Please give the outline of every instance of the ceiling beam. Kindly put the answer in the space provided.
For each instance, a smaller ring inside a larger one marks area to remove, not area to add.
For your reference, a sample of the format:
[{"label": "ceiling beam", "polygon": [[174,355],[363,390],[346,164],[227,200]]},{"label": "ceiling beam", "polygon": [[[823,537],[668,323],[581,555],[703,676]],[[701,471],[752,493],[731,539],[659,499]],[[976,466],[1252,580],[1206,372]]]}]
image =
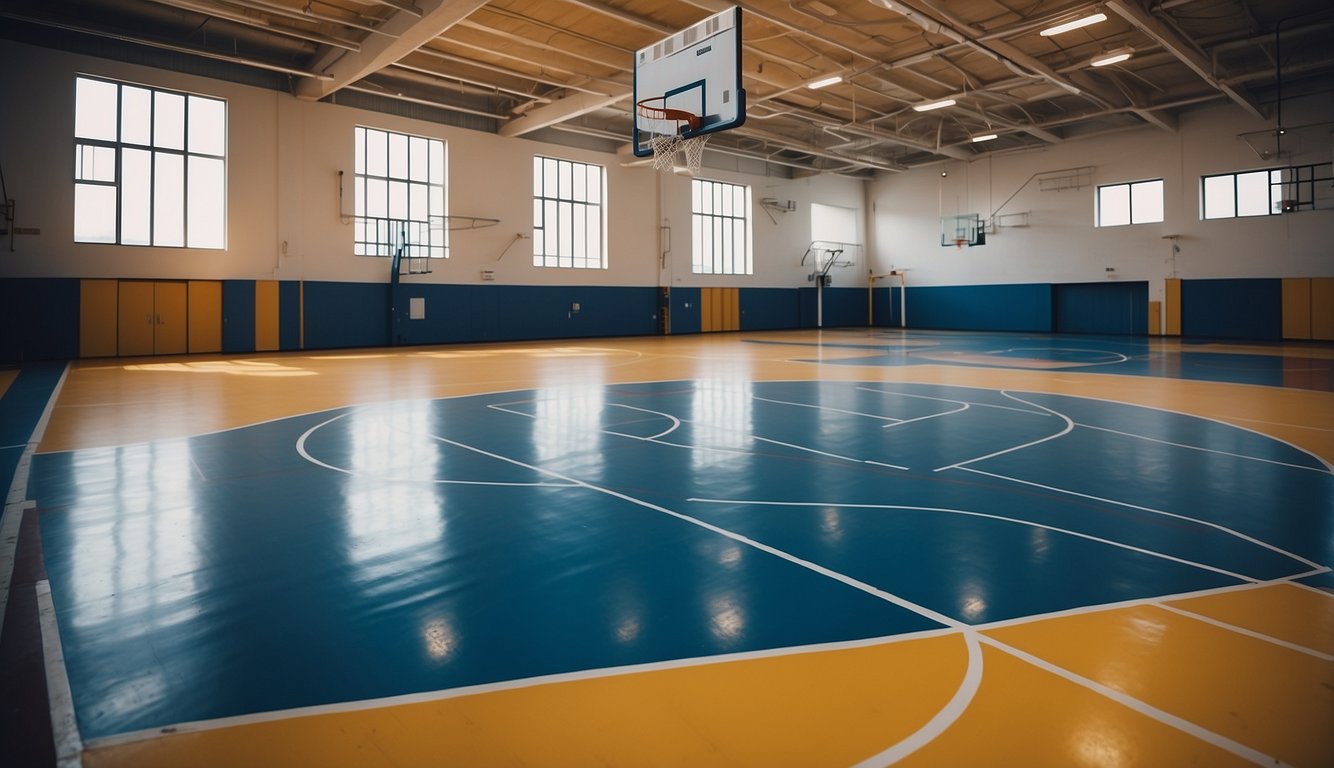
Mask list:
[{"label": "ceiling beam", "polygon": [[607,107],[617,102],[631,97],[631,93],[628,89],[608,95],[584,93],[578,93],[530,110],[522,116],[509,121],[500,127],[498,133],[502,136],[512,137],[519,136]]},{"label": "ceiling beam", "polygon": [[[400,10],[378,27],[387,35],[367,39],[359,52],[344,54],[322,69],[324,73],[331,76],[330,80],[301,79],[296,82],[294,92],[297,97],[310,100],[318,100],[387,66],[396,62],[437,37],[486,4],[486,0],[422,0],[412,11]],[[400,3],[391,3],[400,8]]]},{"label": "ceiling beam", "polygon": [[1222,92],[1235,103],[1253,115],[1262,119],[1266,117],[1264,110],[1243,88],[1231,86],[1213,75],[1210,63],[1204,54],[1199,51],[1172,29],[1130,0],[1108,0],[1105,5],[1165,48],[1214,88]]}]

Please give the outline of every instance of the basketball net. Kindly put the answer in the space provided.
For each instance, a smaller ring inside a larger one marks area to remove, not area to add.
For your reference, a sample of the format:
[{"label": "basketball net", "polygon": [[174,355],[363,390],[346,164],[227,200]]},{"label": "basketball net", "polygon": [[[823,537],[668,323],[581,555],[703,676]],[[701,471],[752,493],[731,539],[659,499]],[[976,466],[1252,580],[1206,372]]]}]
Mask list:
[{"label": "basketball net", "polygon": [[[708,134],[686,137],[681,134],[687,130],[697,130],[700,122],[697,116],[686,111],[657,106],[653,103],[665,103],[664,96],[642,100],[636,106],[650,134],[648,144],[653,152],[653,168],[661,172],[674,171],[683,169],[693,176],[701,169],[704,148],[708,139]],[[678,155],[684,155],[683,162],[677,162]]]}]

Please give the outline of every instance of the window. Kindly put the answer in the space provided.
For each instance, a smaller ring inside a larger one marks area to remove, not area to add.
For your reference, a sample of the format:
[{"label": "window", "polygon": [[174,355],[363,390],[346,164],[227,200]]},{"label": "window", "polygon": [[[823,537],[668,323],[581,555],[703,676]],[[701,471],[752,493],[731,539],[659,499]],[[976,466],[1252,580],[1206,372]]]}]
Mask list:
[{"label": "window", "polygon": [[354,254],[365,256],[393,256],[401,244],[405,246],[403,257],[448,257],[448,229],[446,225],[446,144],[440,140],[358,126],[354,130],[355,155],[354,170]]},{"label": "window", "polygon": [[1103,227],[1160,222],[1164,221],[1163,181],[1158,179],[1136,182],[1101,186],[1097,188],[1097,213],[1095,226]]},{"label": "window", "polygon": [[1206,219],[1215,219],[1266,215],[1282,213],[1283,199],[1283,170],[1261,170],[1202,177],[1201,200],[1201,218]]},{"label": "window", "polygon": [[75,242],[220,249],[226,246],[226,101],[214,98],[81,76],[75,81],[74,170],[74,236]]},{"label": "window", "polygon": [[747,186],[697,179],[692,179],[692,214],[693,272],[700,274],[753,274],[750,210],[751,206],[751,189]]},{"label": "window", "polygon": [[534,156],[533,170],[533,264],[538,267],[607,268],[605,205],[606,170],[601,166],[538,156]]}]

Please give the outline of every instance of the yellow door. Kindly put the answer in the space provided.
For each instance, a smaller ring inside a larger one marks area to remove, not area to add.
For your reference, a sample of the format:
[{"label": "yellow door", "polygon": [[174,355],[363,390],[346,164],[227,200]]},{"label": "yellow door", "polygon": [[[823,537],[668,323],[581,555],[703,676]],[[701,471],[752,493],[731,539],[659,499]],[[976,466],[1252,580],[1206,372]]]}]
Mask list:
[{"label": "yellow door", "polygon": [[704,287],[700,289],[700,319],[702,332],[711,332],[717,329],[713,326],[713,288]]},{"label": "yellow door", "polygon": [[1334,277],[1311,278],[1311,338],[1319,340],[1334,340]]},{"label": "yellow door", "polygon": [[1181,336],[1181,280],[1177,278],[1170,278],[1165,280],[1165,334],[1171,336]]},{"label": "yellow door", "polygon": [[117,355],[117,324],[118,280],[82,280],[80,303],[80,357],[110,357]]},{"label": "yellow door", "polygon": [[255,350],[260,351],[275,351],[279,349],[279,281],[267,281],[261,280],[255,282]]},{"label": "yellow door", "polygon": [[727,288],[728,296],[727,308],[728,306],[727,329],[735,331],[740,330],[739,288]]},{"label": "yellow door", "polygon": [[1282,309],[1282,337],[1286,339],[1310,339],[1312,330],[1311,321],[1311,280],[1307,278],[1283,278],[1282,283],[1281,305]]},{"label": "yellow door", "polygon": [[221,351],[221,281],[189,281],[188,286],[188,352],[193,353],[212,353]]},{"label": "yellow door", "polygon": [[1162,335],[1161,308],[1163,302],[1157,301],[1148,301],[1148,334],[1153,336]]},{"label": "yellow door", "polygon": [[151,355],[154,351],[154,283],[143,281],[120,281],[118,287],[117,335],[118,339],[118,354],[122,356],[132,356]]},{"label": "yellow door", "polygon": [[154,321],[155,319],[153,350],[155,354],[182,354],[187,351],[188,329],[187,294],[187,286],[185,282],[164,282],[154,283]]}]

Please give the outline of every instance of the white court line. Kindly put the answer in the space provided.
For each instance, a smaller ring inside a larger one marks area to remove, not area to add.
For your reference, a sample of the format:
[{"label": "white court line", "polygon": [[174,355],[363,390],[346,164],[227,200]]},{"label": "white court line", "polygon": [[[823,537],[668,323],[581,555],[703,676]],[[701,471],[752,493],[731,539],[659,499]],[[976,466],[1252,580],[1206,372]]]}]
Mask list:
[{"label": "white court line", "polygon": [[863,460],[853,458],[803,446],[758,436],[753,434],[749,437],[754,440],[808,452],[854,463],[863,463]]},{"label": "white court line", "polygon": [[22,520],[26,510],[35,508],[35,501],[25,501],[20,503],[5,505],[3,519],[0,523],[0,637],[3,636],[4,621],[16,557],[16,549]]},{"label": "white court line", "polygon": [[462,480],[438,479],[421,480],[409,478],[394,478],[375,475],[368,473],[355,471],[329,464],[312,456],[305,447],[308,438],[324,426],[350,415],[349,411],[313,426],[300,435],[294,447],[303,459],[320,467],[355,477],[369,477],[386,482],[407,483],[427,483],[441,485],[456,485],[506,487],[571,487],[567,483]]},{"label": "white court line", "polygon": [[1329,474],[1326,469],[1296,464],[1197,446],[1178,443],[1142,435],[1081,423],[1076,423],[1079,427],[1092,430],[1106,432],[1136,439],[1192,450],[1282,466],[1325,474]]},{"label": "white court line", "polygon": [[[651,436],[641,436],[623,433],[605,429],[598,429],[602,433],[616,436],[645,441],[654,441],[675,431],[681,427],[682,420],[670,414],[640,407],[618,403],[605,403],[610,407],[618,407],[650,414],[666,418],[672,422],[671,426],[661,432]],[[488,408],[536,420],[537,415],[502,407],[506,405],[511,405],[523,403],[535,403],[535,400],[517,401],[508,403],[487,405]]]},{"label": "white court line", "polygon": [[863,460],[863,463],[877,466],[886,467],[898,470],[907,471],[911,471],[910,467],[892,464],[871,460]]},{"label": "white court line", "polygon": [[968,655],[968,661],[964,677],[949,702],[919,729],[888,749],[855,764],[853,768],[878,768],[901,760],[932,741],[949,728],[966,710],[980,688],[983,676],[983,658],[977,632],[967,631],[963,633]]},{"label": "white court line", "polygon": [[1252,544],[1265,548],[1314,568],[1328,570],[1325,566],[1289,551],[1218,523],[1181,514],[1079,492],[967,467],[959,466],[957,469],[998,479],[1092,500],[1190,522],[1209,527]]},{"label": "white court line", "polygon": [[[856,386],[855,390],[913,398],[955,403],[964,403],[978,407],[1012,411],[1029,414],[1047,416],[1052,415],[1046,411],[1036,411],[1008,406],[970,401],[965,401],[875,388],[863,386]],[[934,386],[953,387],[991,392],[995,392],[997,390],[971,386],[951,384],[947,385],[931,385]]]},{"label": "white court line", "polygon": [[36,583],[36,591],[47,691],[58,768],[78,768],[81,764],[82,744],[73,705],[49,582],[43,580]]},{"label": "white court line", "polygon": [[1308,572],[1261,582],[1250,582],[1207,589],[1089,605],[1037,614],[1033,614],[974,625],[975,630],[982,631],[1104,612],[1144,606],[1156,606],[1165,601],[1188,599],[1247,591],[1283,584],[1298,586],[1293,580],[1329,570]]},{"label": "white court line", "polygon": [[939,472],[945,470],[963,467],[968,464],[973,463],[1030,447],[1058,438],[1070,433],[1074,427],[1073,420],[1054,410],[1037,404],[1022,400],[1005,390],[999,390],[1002,395],[1023,403],[1042,409],[1062,419],[1066,425],[1064,429],[1054,434],[1032,441],[954,464],[937,468],[933,471]]},{"label": "white court line", "polygon": [[960,407],[948,411],[944,411],[910,419],[904,420],[896,424],[890,424],[882,426],[882,429],[886,429],[901,426],[905,424],[946,416],[961,412],[969,409],[971,405],[965,402],[960,404]]},{"label": "white court line", "polygon": [[3,587],[0,591],[0,635],[2,633],[13,569],[16,559],[16,551],[21,520],[25,509],[35,508],[35,502],[28,499],[28,484],[33,456],[45,433],[56,401],[66,379],[70,367],[66,364],[49,397],[16,465],[3,509],[3,521],[0,525],[0,579]]},{"label": "white court line", "polygon": [[900,505],[829,502],[801,502],[727,499],[687,498],[688,502],[715,504],[798,507],[835,507],[853,509],[903,510],[910,511],[937,512],[989,519],[1042,529],[1075,537],[1217,573],[1246,582],[1257,582],[1257,579],[1210,565],[1076,531],[1020,519],[987,513],[948,508]]},{"label": "white court line", "polygon": [[446,700],[489,693],[671,670],[893,645],[913,641],[949,636],[958,633],[954,628],[938,628],[896,635],[686,658],[554,674],[393,696],[254,713],[167,725],[95,738],[84,743],[88,749],[100,749],[173,735],[222,729],[245,725],[332,714],[355,712]]},{"label": "white court line", "polygon": [[842,409],[827,406],[805,403],[792,402],[779,400],[763,397],[756,395],[752,395],[752,399],[776,404],[835,412],[844,414],[864,417],[877,420],[888,421],[897,423],[904,420],[886,416]]},{"label": "white court line", "polygon": [[1334,655],[1329,654],[1279,638],[1216,619],[1205,615],[1162,603],[1155,603],[1156,607],[1185,617],[1221,628],[1231,632],[1253,638],[1320,659],[1327,662],[1334,662]]},{"label": "white court line", "polygon": [[1266,766],[1288,766],[1276,758],[1266,754],[1158,708],[1111,687],[1058,666],[987,635],[981,635],[981,641],[999,650],[1075,684],[1095,692],[1139,713],[1184,732],[1200,740],[1225,750],[1254,764]]}]

